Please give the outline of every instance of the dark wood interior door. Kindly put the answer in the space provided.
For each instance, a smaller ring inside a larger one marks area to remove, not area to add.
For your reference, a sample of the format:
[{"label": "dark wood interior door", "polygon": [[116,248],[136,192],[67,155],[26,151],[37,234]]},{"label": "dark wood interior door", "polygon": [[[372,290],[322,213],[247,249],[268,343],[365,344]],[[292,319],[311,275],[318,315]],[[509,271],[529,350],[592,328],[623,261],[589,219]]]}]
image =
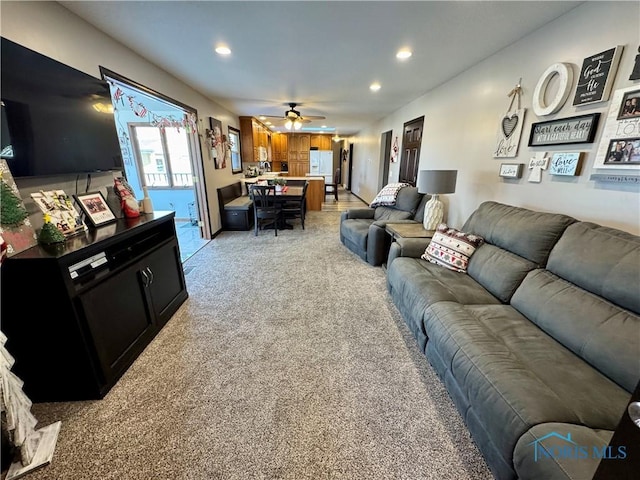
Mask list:
[{"label": "dark wood interior door", "polygon": [[424,116],[413,120],[404,124],[401,161],[400,165],[399,182],[408,183],[413,186],[416,185],[419,163],[421,142],[424,119]]}]

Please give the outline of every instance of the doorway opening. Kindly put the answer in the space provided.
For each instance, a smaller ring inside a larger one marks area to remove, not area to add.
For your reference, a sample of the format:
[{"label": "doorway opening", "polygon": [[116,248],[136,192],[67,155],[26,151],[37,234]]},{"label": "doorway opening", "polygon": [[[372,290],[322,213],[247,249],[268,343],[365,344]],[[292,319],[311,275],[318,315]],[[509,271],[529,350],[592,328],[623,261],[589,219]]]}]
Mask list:
[{"label": "doorway opening", "polygon": [[381,145],[380,154],[381,156],[379,164],[380,166],[378,184],[378,191],[381,191],[383,187],[388,184],[389,170],[391,158],[392,138],[392,131],[390,130],[381,134]]},{"label": "doorway opening", "polygon": [[204,178],[202,160],[197,128],[197,110],[187,106],[101,67],[102,78],[109,83],[117,131],[122,153],[125,177],[139,199],[143,198],[145,188],[156,211],[174,211],[177,237],[183,263],[211,239],[211,234],[204,182],[197,181]]}]

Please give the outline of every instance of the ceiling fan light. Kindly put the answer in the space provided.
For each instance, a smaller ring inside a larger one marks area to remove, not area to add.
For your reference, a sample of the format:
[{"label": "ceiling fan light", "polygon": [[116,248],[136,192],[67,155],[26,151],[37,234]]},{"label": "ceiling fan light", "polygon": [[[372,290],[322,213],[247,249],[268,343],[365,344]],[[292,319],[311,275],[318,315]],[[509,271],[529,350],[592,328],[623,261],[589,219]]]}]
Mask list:
[{"label": "ceiling fan light", "polygon": [[291,130],[292,126],[293,126],[293,122],[291,120],[287,120],[284,125],[286,129]]},{"label": "ceiling fan light", "polygon": [[295,130],[299,130],[302,126],[302,123],[300,121],[296,120],[293,124]]}]

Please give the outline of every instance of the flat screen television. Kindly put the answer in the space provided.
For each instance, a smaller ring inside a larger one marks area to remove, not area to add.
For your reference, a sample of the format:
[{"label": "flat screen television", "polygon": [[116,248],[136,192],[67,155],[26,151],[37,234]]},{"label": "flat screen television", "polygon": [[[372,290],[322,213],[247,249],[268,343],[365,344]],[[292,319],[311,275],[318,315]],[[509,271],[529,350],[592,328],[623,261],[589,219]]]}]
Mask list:
[{"label": "flat screen television", "polygon": [[107,82],[75,69],[4,38],[0,38],[1,44],[0,96],[1,100],[0,156],[5,159],[14,177],[63,175],[115,170],[122,170],[122,158],[115,125],[109,88]]}]

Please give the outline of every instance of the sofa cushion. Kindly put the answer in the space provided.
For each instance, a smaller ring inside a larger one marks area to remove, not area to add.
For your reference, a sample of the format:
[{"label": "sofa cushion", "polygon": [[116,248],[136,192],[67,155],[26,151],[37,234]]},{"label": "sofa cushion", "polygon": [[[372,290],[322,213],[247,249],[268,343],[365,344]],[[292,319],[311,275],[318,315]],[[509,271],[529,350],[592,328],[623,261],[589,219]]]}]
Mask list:
[{"label": "sofa cushion", "polygon": [[587,222],[580,222],[569,226],[551,252],[547,269],[560,277],[639,315],[640,313],[640,237],[618,230],[601,226]]},{"label": "sofa cushion", "polygon": [[375,220],[382,220],[395,218],[400,219],[413,218],[416,211],[423,196],[423,195],[419,193],[416,187],[407,186],[400,189],[394,206],[380,206],[375,209]]},{"label": "sofa cushion", "polygon": [[551,250],[566,228],[577,220],[566,215],[533,211],[524,208],[511,206],[491,201],[482,203],[471,215],[462,227],[463,231],[474,233],[484,238],[486,242],[514,253],[540,266],[544,266]]},{"label": "sofa cushion", "polygon": [[424,329],[429,338],[426,351],[428,357],[435,351],[465,397],[473,404],[474,410],[506,462],[512,463],[512,454],[519,438],[534,425],[552,421],[587,425],[594,428],[614,430],[626,406],[629,394],[541,330],[509,305],[463,305],[451,302],[440,302],[427,306],[424,315]]},{"label": "sofa cushion", "polygon": [[396,205],[397,198],[400,191],[404,188],[411,186],[407,183],[391,183],[384,186],[378,193],[370,205],[371,208],[375,208],[379,206],[392,206]]},{"label": "sofa cushion", "polygon": [[373,219],[348,219],[341,223],[340,227],[342,236],[361,250],[366,252],[367,246],[367,241],[369,226],[373,223]]},{"label": "sofa cushion", "polygon": [[513,306],[530,320],[552,337],[620,385],[629,392],[633,390],[640,377],[640,317],[574,285],[546,270],[540,269],[530,272],[515,293],[511,301]]},{"label": "sofa cushion", "polygon": [[482,238],[476,235],[463,232],[454,228],[450,228],[445,224],[440,224],[437,229],[424,253],[421,257],[423,259],[451,270],[464,273],[467,269],[469,259],[473,254],[478,246],[483,242]]},{"label": "sofa cushion", "polygon": [[224,204],[224,210],[247,210],[252,206],[253,202],[251,198],[247,196],[242,196],[234,199]]},{"label": "sofa cushion", "polygon": [[405,320],[415,337],[420,348],[424,350],[427,339],[424,329],[423,319],[424,311],[429,304],[442,301],[450,301],[471,304],[496,304],[500,302],[468,275],[456,272],[420,259],[405,257],[398,257],[388,266],[387,275],[387,282],[389,290],[395,303],[401,311]]},{"label": "sofa cushion", "polygon": [[557,479],[575,480],[592,478],[600,462],[598,455],[610,442],[614,432],[609,430],[592,429],[586,426],[563,423],[544,423],[532,427],[517,442],[513,457],[515,470],[520,480]]}]

